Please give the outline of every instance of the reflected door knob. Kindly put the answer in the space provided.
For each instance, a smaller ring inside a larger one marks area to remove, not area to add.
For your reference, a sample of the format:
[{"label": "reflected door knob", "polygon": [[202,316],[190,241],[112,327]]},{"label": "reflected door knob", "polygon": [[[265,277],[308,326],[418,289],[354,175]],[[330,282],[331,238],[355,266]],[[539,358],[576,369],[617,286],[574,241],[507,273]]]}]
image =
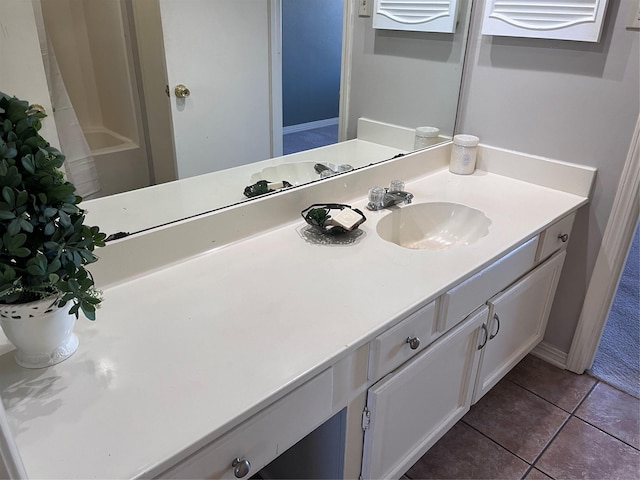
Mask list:
[{"label": "reflected door knob", "polygon": [[28,108],[27,113],[32,114],[30,115],[37,114],[40,116],[46,116],[46,111],[44,107],[42,105],[38,104],[30,104]]},{"label": "reflected door knob", "polygon": [[234,469],[234,476],[237,478],[243,478],[249,473],[251,466],[250,462],[246,459],[242,459],[238,457],[233,460],[232,465]]},{"label": "reflected door knob", "polygon": [[185,98],[190,96],[190,91],[186,86],[182,84],[179,84],[175,86],[174,92],[177,98]]}]

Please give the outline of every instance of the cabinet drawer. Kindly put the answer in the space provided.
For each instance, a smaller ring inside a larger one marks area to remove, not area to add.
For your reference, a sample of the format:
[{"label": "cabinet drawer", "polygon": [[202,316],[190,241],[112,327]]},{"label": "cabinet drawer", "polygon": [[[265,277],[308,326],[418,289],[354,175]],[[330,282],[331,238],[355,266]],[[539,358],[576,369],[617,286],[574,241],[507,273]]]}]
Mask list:
[{"label": "cabinet drawer", "polygon": [[375,381],[399,366],[422,350],[430,343],[432,334],[435,328],[435,301],[410,315],[401,322],[375,339],[371,344],[368,374],[369,379]]},{"label": "cabinet drawer", "polygon": [[539,237],[535,237],[494,263],[441,296],[441,313],[437,331],[442,332],[447,331],[484,303],[488,299],[508,286],[528,271],[533,267]]},{"label": "cabinet drawer", "polygon": [[540,240],[536,257],[536,263],[543,261],[559,249],[568,242],[575,216],[575,212],[558,221],[546,229],[540,236]]},{"label": "cabinet drawer", "polygon": [[250,470],[244,478],[248,478],[287,449],[303,438],[330,417],[332,408],[333,382],[332,369],[328,369],[229,432],[159,476],[163,478],[199,478],[235,478],[232,463],[235,458],[246,459],[252,464]]}]

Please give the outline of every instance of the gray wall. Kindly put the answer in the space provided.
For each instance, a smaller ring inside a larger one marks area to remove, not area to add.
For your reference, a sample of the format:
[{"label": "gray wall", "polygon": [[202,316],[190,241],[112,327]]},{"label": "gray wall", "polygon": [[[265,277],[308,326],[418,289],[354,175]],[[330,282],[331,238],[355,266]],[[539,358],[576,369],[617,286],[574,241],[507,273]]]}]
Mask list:
[{"label": "gray wall", "polygon": [[483,143],[575,163],[596,167],[598,172],[591,204],[581,210],[577,216],[565,266],[544,341],[564,352],[568,352],[610,212],[640,108],[639,31],[625,30],[633,5],[637,8],[637,0],[609,0],[602,39],[598,44],[578,42],[480,36],[481,3],[476,1],[473,14],[469,59],[466,72],[459,130],[478,135]]},{"label": "gray wall", "polygon": [[412,128],[420,126],[432,126],[440,128],[442,134],[451,135],[453,131],[461,77],[464,48],[466,40],[469,0],[462,0],[458,20],[458,25],[455,34],[392,31],[388,30],[373,30],[371,17],[356,17],[354,28],[351,89],[347,138],[354,138],[356,134],[357,118],[364,117]]}]

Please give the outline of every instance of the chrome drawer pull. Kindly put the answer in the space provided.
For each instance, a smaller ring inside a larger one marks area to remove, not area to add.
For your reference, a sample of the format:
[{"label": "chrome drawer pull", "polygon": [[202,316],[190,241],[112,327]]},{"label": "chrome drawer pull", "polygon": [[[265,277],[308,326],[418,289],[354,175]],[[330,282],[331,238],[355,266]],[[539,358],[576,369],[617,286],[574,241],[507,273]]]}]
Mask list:
[{"label": "chrome drawer pull", "polygon": [[495,333],[489,336],[489,340],[491,340],[496,337],[500,329],[500,320],[498,315],[494,313],[493,319],[494,318],[496,321],[497,327]]},{"label": "chrome drawer pull", "polygon": [[476,348],[479,350],[480,350],[486,346],[488,339],[488,332],[486,323],[484,323],[482,324],[482,328],[484,335],[484,337],[482,343]]},{"label": "chrome drawer pull", "polygon": [[234,476],[237,478],[243,478],[249,473],[251,466],[250,462],[246,459],[242,459],[238,457],[233,460],[232,465],[234,468]]},{"label": "chrome drawer pull", "polygon": [[559,234],[557,238],[561,240],[561,242],[566,243],[568,241],[569,235],[567,234]]},{"label": "chrome drawer pull", "polygon": [[416,350],[420,345],[420,340],[419,338],[414,336],[415,337],[408,337],[406,341],[409,345],[412,350]]}]

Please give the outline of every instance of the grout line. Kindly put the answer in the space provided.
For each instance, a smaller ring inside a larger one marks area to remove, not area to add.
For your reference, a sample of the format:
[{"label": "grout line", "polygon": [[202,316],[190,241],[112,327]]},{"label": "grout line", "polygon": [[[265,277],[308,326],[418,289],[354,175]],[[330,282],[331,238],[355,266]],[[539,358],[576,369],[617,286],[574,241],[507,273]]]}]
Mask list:
[{"label": "grout line", "polygon": [[572,410],[567,410],[557,405],[551,401],[545,398],[539,394],[520,384],[509,379],[506,380],[532,394],[548,403],[553,406],[557,408],[570,415],[572,415],[583,402],[592,391],[594,389],[598,382],[595,383],[578,403],[576,407]]},{"label": "grout line", "polygon": [[575,412],[579,409],[589,396],[601,382],[601,381],[592,376],[596,381],[594,384],[588,392],[572,411],[571,413],[573,416]]},{"label": "grout line", "polygon": [[[537,468],[536,465],[539,460],[548,449],[572,417],[574,417],[574,413],[582,404],[595,388],[599,381],[595,382],[584,396],[571,411],[568,411],[534,392],[520,385],[524,389],[540,398],[559,409],[568,414],[567,418],[562,423],[555,433],[549,440],[537,456],[536,456],[531,464],[531,468]],[[546,475],[550,477],[552,476],[543,470],[538,469]],[[517,385],[515,382],[511,382]]]},{"label": "grout line", "polygon": [[591,422],[576,415],[575,414],[580,406],[586,401],[587,397],[591,394],[595,387],[601,383],[610,386],[609,384],[601,380],[597,379],[596,383],[582,401],[581,401],[572,414],[576,419],[591,426],[599,431],[616,440],[630,447],[636,451],[640,451],[639,449],[613,434],[604,430]]},{"label": "grout line", "polygon": [[527,469],[521,477],[521,479],[519,480],[524,480],[529,474],[533,469],[534,468],[533,465],[529,465]]},{"label": "grout line", "polygon": [[531,467],[532,465],[531,463],[514,452],[510,450],[483,432],[479,430],[472,425],[464,421],[464,419],[459,420],[467,426],[483,436],[499,447],[503,450],[509,453],[517,458],[521,460]]},{"label": "grout line", "polygon": [[590,426],[612,438],[617,441],[629,447],[638,452],[640,452],[640,450],[634,446],[628,443],[624,440],[610,433],[582,418],[577,416],[573,416],[573,417],[582,422]]},{"label": "grout line", "polygon": [[[599,382],[597,380],[583,398],[577,404],[571,411],[568,416],[538,455],[537,455],[532,464],[532,468],[536,467],[538,461],[549,448],[554,441],[559,435],[571,418],[578,418],[574,414],[578,409],[584,402],[593,391]],[[544,470],[538,469],[546,475],[551,476],[546,472]],[[566,412],[566,410],[562,409],[561,410]]]},{"label": "grout line", "polygon": [[[571,411],[568,411],[529,389],[519,384],[508,379],[505,379],[512,384],[539,398],[558,409],[567,414],[567,418],[562,423],[546,444],[538,455],[530,462],[514,452],[510,450],[476,428],[464,421],[464,417],[461,421],[471,428],[479,433],[501,448],[523,461],[529,465],[522,478],[525,478],[536,465],[537,462],[546,451],[568,422],[574,416],[573,412],[575,412],[582,404],[595,388],[599,381],[597,381]],[[551,477],[550,475],[543,471],[547,476]]]},{"label": "grout line", "polygon": [[[541,399],[566,413],[567,417],[548,441],[538,455],[530,462],[514,452],[510,450],[489,436],[468,423],[462,417],[459,421],[478,433],[493,443],[501,449],[509,453],[527,464],[527,468],[521,478],[522,479],[529,475],[534,468],[537,469],[552,479],[555,478],[543,470],[537,468],[536,464],[559,435],[571,418],[574,418],[589,425],[610,437],[630,447],[636,451],[640,450],[612,434],[603,430],[590,422],[579,417],[575,413],[582,405],[600,383],[607,383],[593,377],[596,381],[582,398],[570,412],[562,408],[538,394],[519,384],[508,379],[509,382],[517,386]],[[411,479],[405,473],[404,478]]]},{"label": "grout line", "polygon": [[[572,414],[569,414],[567,418],[563,422],[555,433],[549,440],[540,452],[534,459],[531,465],[537,468],[536,465],[539,460],[543,455],[549,448],[553,442],[559,435],[562,430],[573,416]],[[537,469],[544,473],[548,476],[552,478],[551,475],[544,471],[545,470]]]}]

